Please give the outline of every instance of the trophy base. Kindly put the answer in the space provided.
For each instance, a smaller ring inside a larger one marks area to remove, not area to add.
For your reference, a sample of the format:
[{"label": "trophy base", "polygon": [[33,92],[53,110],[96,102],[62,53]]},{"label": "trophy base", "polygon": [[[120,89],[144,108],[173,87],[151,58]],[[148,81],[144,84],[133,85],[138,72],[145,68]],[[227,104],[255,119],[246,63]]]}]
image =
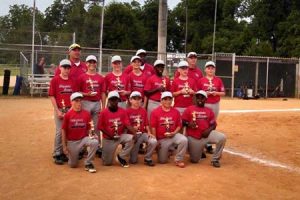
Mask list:
[{"label": "trophy base", "polygon": [[135,133],[137,134],[135,135],[141,135],[143,133],[139,131]]},{"label": "trophy base", "polygon": [[165,135],[167,137],[168,137],[172,135],[170,132],[166,132]]},{"label": "trophy base", "polygon": [[91,95],[96,95],[98,93],[96,92],[91,92]]},{"label": "trophy base", "polygon": [[190,97],[190,95],[183,95],[183,97],[188,98],[186,97]]},{"label": "trophy base", "polygon": [[112,137],[116,140],[117,140],[121,137],[119,135],[115,135]]}]

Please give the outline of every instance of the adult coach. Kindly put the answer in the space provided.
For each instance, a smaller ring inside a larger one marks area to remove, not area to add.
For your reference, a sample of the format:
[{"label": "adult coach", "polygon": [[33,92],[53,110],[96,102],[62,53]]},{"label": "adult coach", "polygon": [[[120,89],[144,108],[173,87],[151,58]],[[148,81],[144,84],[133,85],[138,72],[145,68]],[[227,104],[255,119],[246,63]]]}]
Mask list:
[{"label": "adult coach", "polygon": [[[187,56],[187,61],[189,65],[188,70],[188,77],[194,79],[196,81],[201,78],[203,77],[202,71],[200,69],[197,65],[197,53],[195,52],[189,52]],[[178,70],[175,73],[174,78],[180,77],[179,76],[180,74]]]},{"label": "adult coach", "polygon": [[70,99],[72,104],[71,108],[64,118],[62,128],[62,133],[63,149],[65,154],[68,155],[69,159],[68,163],[71,168],[77,167],[78,163],[78,157],[79,153],[83,146],[87,146],[88,152],[87,158],[85,161],[85,169],[89,172],[93,173],[97,171],[96,170],[92,162],[98,146],[99,144],[97,138],[93,136],[89,136],[91,117],[89,113],[81,108],[81,101],[83,97],[81,93],[76,92],[71,95]]},{"label": "adult coach", "polygon": [[[136,133],[135,129],[131,126],[126,112],[123,108],[119,107],[118,104],[120,100],[120,94],[116,91],[111,91],[108,95],[108,106],[103,110],[100,113],[98,125],[98,129],[102,131],[103,135],[103,142],[102,157],[103,165],[107,166],[112,165],[113,157],[118,145],[120,144],[124,145],[121,151],[117,156],[116,159],[122,167],[130,167],[126,159],[129,155],[133,146],[133,138]],[[132,134],[127,134],[124,129],[128,129]]]},{"label": "adult coach", "polygon": [[54,150],[53,155],[54,160],[55,164],[61,165],[69,159],[63,154],[61,130],[63,120],[65,113],[69,110],[71,106],[70,97],[73,92],[75,92],[75,82],[69,76],[71,66],[71,62],[66,59],[61,60],[59,65],[60,71],[60,75],[53,77],[50,82],[49,92],[49,96],[54,110],[55,132]]},{"label": "adult coach", "polygon": [[168,153],[169,149],[172,145],[176,145],[177,147],[175,158],[175,165],[182,168],[185,167],[184,160],[184,156],[186,152],[187,148],[187,138],[183,135],[179,133],[181,126],[181,117],[179,111],[172,107],[172,102],[173,98],[171,92],[166,91],[162,93],[161,98],[161,106],[155,109],[151,114],[150,123],[152,135],[156,135],[158,142],[158,159],[161,164],[168,162]]},{"label": "adult coach", "polygon": [[[87,67],[85,63],[81,61],[80,62],[81,51],[81,47],[79,44],[73,43],[75,44],[70,45],[68,50],[69,58],[69,59],[71,63],[70,78],[77,80],[77,79],[79,76],[87,71]],[[55,76],[60,74],[60,70],[58,67],[55,72]]]},{"label": "adult coach", "polygon": [[187,127],[188,146],[190,157],[190,161],[193,163],[198,163],[201,158],[203,150],[206,144],[216,144],[216,148],[214,153],[212,157],[211,164],[215,167],[221,167],[219,160],[221,159],[222,153],[224,147],[226,142],[226,138],[224,134],[217,131],[215,129],[217,125],[215,120],[214,113],[208,108],[204,106],[207,99],[207,94],[204,90],[200,90],[196,92],[196,105],[191,106],[187,108],[184,112],[182,117],[183,125]]}]

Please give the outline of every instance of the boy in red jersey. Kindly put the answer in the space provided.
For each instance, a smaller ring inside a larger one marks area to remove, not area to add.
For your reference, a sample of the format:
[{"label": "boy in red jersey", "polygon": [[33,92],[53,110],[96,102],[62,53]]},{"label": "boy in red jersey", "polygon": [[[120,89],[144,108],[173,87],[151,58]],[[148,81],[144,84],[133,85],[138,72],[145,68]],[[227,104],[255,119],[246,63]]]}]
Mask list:
[{"label": "boy in red jersey", "polygon": [[[188,77],[194,79],[197,83],[197,80],[203,77],[203,75],[200,69],[197,65],[197,53],[195,52],[189,52],[187,56],[187,61],[189,65],[188,70]],[[179,76],[180,74],[178,70],[175,73],[174,78],[180,77]]]},{"label": "boy in red jersey", "polygon": [[[102,131],[103,135],[103,142],[102,157],[103,165],[107,166],[112,165],[114,152],[115,152],[119,144],[123,145],[121,152],[117,155],[116,159],[122,167],[130,167],[126,159],[129,155],[133,146],[133,138],[136,134],[136,130],[131,126],[126,112],[123,108],[119,107],[118,104],[120,100],[120,94],[116,91],[111,91],[108,95],[108,106],[103,110],[100,113],[98,124],[98,129]],[[125,129],[127,129],[133,134],[127,134]]]},{"label": "boy in red jersey", "polygon": [[226,142],[226,138],[224,134],[219,132],[215,130],[216,126],[216,122],[215,119],[214,114],[210,109],[205,107],[205,103],[207,99],[207,94],[204,90],[199,90],[196,94],[196,105],[191,106],[187,108],[184,112],[182,117],[183,123],[187,128],[187,132],[188,142],[190,157],[192,163],[198,163],[201,158],[202,152],[206,144],[216,144],[216,149],[212,157],[211,164],[215,167],[220,167],[220,163],[219,161],[222,155],[222,152]]},{"label": "boy in red jersey", "polygon": [[177,147],[175,158],[175,165],[182,168],[185,167],[184,160],[184,156],[186,152],[187,148],[187,138],[183,135],[179,133],[181,126],[181,119],[179,111],[171,106],[173,98],[171,92],[163,92],[161,96],[161,106],[155,109],[151,114],[150,122],[151,130],[152,134],[156,136],[159,146],[158,155],[158,159],[160,163],[166,163],[168,160],[168,151],[171,146],[176,145]]},{"label": "boy in red jersey", "polygon": [[[77,80],[77,79],[79,76],[87,71],[87,67],[85,63],[81,61],[80,62],[81,50],[81,46],[78,44],[75,43],[69,46],[69,59],[71,63],[70,78]],[[60,68],[57,68],[55,72],[55,76],[59,75],[60,73]]]},{"label": "boy in red jersey", "polygon": [[62,136],[63,150],[66,155],[68,155],[69,159],[68,163],[71,168],[77,167],[78,163],[78,156],[81,149],[85,146],[87,146],[88,152],[87,158],[85,162],[85,169],[89,172],[93,173],[97,171],[96,170],[93,165],[92,161],[97,149],[99,143],[98,142],[97,136],[89,135],[89,132],[91,127],[90,122],[91,124],[91,117],[89,112],[81,109],[81,101],[83,97],[81,93],[76,92],[71,95],[70,99],[72,104],[71,108],[64,118],[62,128]]},{"label": "boy in red jersey", "polygon": [[54,144],[54,149],[53,156],[55,164],[61,165],[69,159],[63,154],[62,142],[61,137],[61,128],[64,115],[68,111],[71,106],[70,97],[73,92],[75,92],[75,88],[74,81],[69,76],[71,66],[71,62],[67,59],[63,59],[60,63],[59,67],[60,69],[60,75],[53,77],[50,83],[49,94],[50,99],[54,110],[54,118],[56,129],[55,139]]},{"label": "boy in red jersey", "polygon": [[174,79],[171,88],[172,93],[175,98],[174,101],[174,108],[175,108],[180,112],[181,116],[183,112],[188,106],[193,105],[193,96],[196,90],[196,81],[193,79],[188,77],[188,63],[185,61],[180,61],[178,65],[178,72],[180,73],[179,77]]},{"label": "boy in red jersey", "polygon": [[148,118],[150,118],[150,113],[156,108],[160,105],[161,93],[165,91],[170,91],[170,82],[169,78],[163,76],[163,73],[165,65],[164,61],[160,60],[156,60],[154,63],[155,74],[150,77],[146,82],[146,84],[144,90],[145,94],[148,98],[148,107],[147,105]]},{"label": "boy in red jersey", "polygon": [[155,136],[150,133],[150,131],[147,116],[147,111],[143,108],[141,106],[142,97],[141,93],[137,91],[133,91],[130,96],[129,100],[131,106],[126,111],[131,125],[133,126],[137,133],[136,134],[135,143],[130,155],[130,159],[129,163],[136,164],[138,160],[138,156],[139,148],[142,143],[147,143],[147,150],[144,159],[144,163],[149,166],[154,166],[154,162],[152,160],[152,156],[154,150],[155,150],[157,143],[157,139],[156,141]]},{"label": "boy in red jersey", "polygon": [[113,69],[112,72],[108,73],[105,77],[106,92],[115,91],[116,91],[119,93],[121,102],[119,103],[119,107],[126,109],[127,107],[126,100],[127,102],[127,97],[130,93],[129,89],[128,78],[127,74],[123,73],[122,72],[122,60],[120,56],[116,55],[114,56],[113,56],[111,60],[111,64]]}]

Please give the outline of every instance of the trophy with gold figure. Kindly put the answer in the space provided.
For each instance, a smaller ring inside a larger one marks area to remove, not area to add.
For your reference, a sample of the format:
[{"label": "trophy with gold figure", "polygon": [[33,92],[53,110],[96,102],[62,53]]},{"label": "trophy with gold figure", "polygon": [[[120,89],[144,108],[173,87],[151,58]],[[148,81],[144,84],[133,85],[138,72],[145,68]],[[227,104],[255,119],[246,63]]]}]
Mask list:
[{"label": "trophy with gold figure", "polygon": [[166,130],[165,136],[167,136],[167,137],[171,135],[170,128],[170,122],[168,117],[166,117],[164,123]]},{"label": "trophy with gold figure", "polygon": [[116,77],[116,86],[117,90],[121,90],[122,88],[120,77]]},{"label": "trophy with gold figure", "polygon": [[212,94],[214,90],[212,80],[212,78],[208,78],[209,84],[208,89],[208,93],[211,94]]},{"label": "trophy with gold figure", "polygon": [[93,121],[91,120],[89,123],[91,128],[90,127],[89,136],[91,139],[95,138],[96,134],[95,136],[95,129]]},{"label": "trophy with gold figure", "polygon": [[140,130],[141,126],[141,121],[142,123],[140,116],[138,115],[135,120],[136,124],[137,130],[136,134],[138,135],[142,134],[142,131]]},{"label": "trophy with gold figure", "polygon": [[188,82],[185,82],[184,84],[184,88],[185,94],[182,96],[186,97],[190,97],[189,92],[190,87],[189,86]]},{"label": "trophy with gold figure", "polygon": [[118,133],[118,126],[119,128],[118,120],[114,120],[113,123],[114,133],[113,137],[116,141],[117,140],[121,137],[120,136]]},{"label": "trophy with gold figure", "polygon": [[88,81],[90,90],[92,95],[96,95],[97,93],[94,89],[94,87],[93,80],[89,77]]},{"label": "trophy with gold figure", "polygon": [[193,113],[192,111],[192,120],[195,125],[196,128],[198,128],[197,122],[197,118],[195,110]]},{"label": "trophy with gold figure", "polygon": [[166,79],[162,79],[162,85],[166,90]]},{"label": "trophy with gold figure", "polygon": [[67,113],[67,110],[64,99],[62,99],[61,103],[62,107],[61,112],[63,113]]}]

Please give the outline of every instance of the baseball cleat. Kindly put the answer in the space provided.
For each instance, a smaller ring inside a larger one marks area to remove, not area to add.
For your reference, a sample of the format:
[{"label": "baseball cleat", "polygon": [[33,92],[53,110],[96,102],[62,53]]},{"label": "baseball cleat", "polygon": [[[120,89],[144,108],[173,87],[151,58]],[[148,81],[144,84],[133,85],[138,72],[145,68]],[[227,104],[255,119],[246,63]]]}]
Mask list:
[{"label": "baseball cleat", "polygon": [[58,165],[63,165],[64,164],[63,160],[62,160],[60,155],[56,155],[52,158],[54,158],[54,163]]},{"label": "baseball cleat", "polygon": [[65,154],[61,154],[60,157],[63,162],[68,162],[69,159],[68,158]]},{"label": "baseball cleat", "polygon": [[95,173],[96,171],[96,169],[95,169],[93,164],[92,163],[90,164],[85,165],[85,170],[91,173]]},{"label": "baseball cleat", "polygon": [[213,167],[220,168],[221,166],[220,162],[216,160],[217,161],[211,161],[211,164]]},{"label": "baseball cleat", "polygon": [[144,164],[151,167],[155,166],[154,162],[152,160],[148,160],[144,159]]},{"label": "baseball cleat", "polygon": [[213,147],[210,145],[206,147],[206,152],[210,154],[213,154],[214,152]]},{"label": "baseball cleat", "polygon": [[116,161],[119,162],[122,167],[127,168],[129,167],[129,165],[126,160],[120,157],[119,154],[116,156]]}]

